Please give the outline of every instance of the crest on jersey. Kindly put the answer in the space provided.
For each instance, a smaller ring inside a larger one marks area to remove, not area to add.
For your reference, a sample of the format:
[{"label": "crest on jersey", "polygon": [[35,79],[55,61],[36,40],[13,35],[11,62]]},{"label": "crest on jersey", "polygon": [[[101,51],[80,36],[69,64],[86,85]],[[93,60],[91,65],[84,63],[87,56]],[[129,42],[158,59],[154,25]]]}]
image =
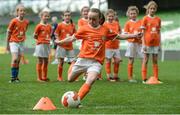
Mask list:
[{"label": "crest on jersey", "polygon": [[106,40],[106,36],[102,36],[102,40]]}]

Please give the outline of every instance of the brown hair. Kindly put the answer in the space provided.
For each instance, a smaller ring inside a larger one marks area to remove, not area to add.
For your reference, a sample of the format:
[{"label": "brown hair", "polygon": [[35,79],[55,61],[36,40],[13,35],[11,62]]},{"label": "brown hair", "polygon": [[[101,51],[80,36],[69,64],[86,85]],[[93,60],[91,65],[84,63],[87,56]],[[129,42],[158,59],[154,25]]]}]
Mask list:
[{"label": "brown hair", "polygon": [[87,6],[86,6],[82,7],[82,8],[80,12],[82,13],[85,8],[89,9],[87,10],[91,9]]},{"label": "brown hair", "polygon": [[139,9],[135,6],[129,6],[126,13],[126,16],[129,17],[129,12],[133,10],[135,10],[138,15],[139,13]]},{"label": "brown hair", "polygon": [[149,10],[150,6],[154,5],[156,8],[157,10],[158,6],[157,3],[155,1],[151,1],[146,5],[144,7],[146,10],[146,14],[150,13],[149,12]]},{"label": "brown hair", "polygon": [[100,10],[96,8],[92,8],[91,7],[90,12],[98,13],[100,20],[102,15]]},{"label": "brown hair", "polygon": [[42,17],[44,13],[46,13],[50,14],[49,11],[43,10],[45,11],[41,11],[39,14],[40,19]]}]

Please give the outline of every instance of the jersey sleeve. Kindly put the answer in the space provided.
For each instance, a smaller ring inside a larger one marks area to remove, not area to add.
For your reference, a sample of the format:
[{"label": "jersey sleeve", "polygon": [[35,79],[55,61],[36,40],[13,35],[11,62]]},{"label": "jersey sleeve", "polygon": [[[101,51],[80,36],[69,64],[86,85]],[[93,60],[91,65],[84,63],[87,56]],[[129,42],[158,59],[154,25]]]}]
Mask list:
[{"label": "jersey sleeve", "polygon": [[41,26],[39,25],[37,25],[34,31],[34,35],[38,35],[40,31]]},{"label": "jersey sleeve", "polygon": [[12,32],[15,26],[15,22],[16,24],[15,20],[11,20],[13,21],[10,21],[7,31]]},{"label": "jersey sleeve", "polygon": [[84,29],[86,28],[82,27],[81,28],[80,27],[74,35],[75,38],[78,39],[84,39],[85,37]]},{"label": "jersey sleeve", "polygon": [[124,33],[129,33],[129,26],[128,22],[126,22],[124,28]]},{"label": "jersey sleeve", "polygon": [[59,23],[54,33],[55,35],[59,36],[60,32],[61,26]]},{"label": "jersey sleeve", "polygon": [[145,16],[142,20],[141,27],[139,28],[143,29],[147,29],[146,28],[147,21]]},{"label": "jersey sleeve", "polygon": [[117,37],[119,33],[115,33],[114,31],[110,31],[107,27],[106,30],[106,36],[108,39],[106,40],[112,40]]},{"label": "jersey sleeve", "polygon": [[118,22],[118,29],[119,33],[122,33],[122,30],[120,24]]}]

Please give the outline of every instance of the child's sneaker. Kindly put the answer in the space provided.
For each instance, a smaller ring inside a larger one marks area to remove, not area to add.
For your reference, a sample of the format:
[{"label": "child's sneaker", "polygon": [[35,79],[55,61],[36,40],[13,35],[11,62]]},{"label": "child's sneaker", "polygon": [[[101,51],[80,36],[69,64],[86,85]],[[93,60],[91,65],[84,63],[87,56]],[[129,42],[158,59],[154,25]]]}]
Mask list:
[{"label": "child's sneaker", "polygon": [[62,77],[58,77],[57,80],[59,81],[63,81],[63,78]]},{"label": "child's sneaker", "polygon": [[42,79],[43,81],[48,82],[51,80],[48,78],[45,79]]},{"label": "child's sneaker", "polygon": [[158,81],[161,85],[163,82],[159,79],[158,80]]},{"label": "child's sneaker", "polygon": [[146,84],[147,79],[146,79],[141,82],[144,84]]},{"label": "child's sneaker", "polygon": [[13,78],[8,82],[11,83],[15,83],[17,81],[15,80],[17,79]]},{"label": "child's sneaker", "polygon": [[132,83],[137,83],[137,80],[133,79],[130,79],[129,82]]},{"label": "child's sneaker", "polygon": [[120,79],[121,78],[117,77],[112,78],[116,81],[120,81]]},{"label": "child's sneaker", "polygon": [[52,64],[58,64],[59,63],[58,59],[56,59],[52,62],[50,63]]},{"label": "child's sneaker", "polygon": [[113,78],[111,77],[110,77],[108,77],[107,80],[113,82],[117,81]]},{"label": "child's sneaker", "polygon": [[20,81],[18,77],[17,79],[16,77],[15,82],[19,83]]},{"label": "child's sneaker", "polygon": [[46,82],[43,80],[38,78],[37,81],[40,82]]}]

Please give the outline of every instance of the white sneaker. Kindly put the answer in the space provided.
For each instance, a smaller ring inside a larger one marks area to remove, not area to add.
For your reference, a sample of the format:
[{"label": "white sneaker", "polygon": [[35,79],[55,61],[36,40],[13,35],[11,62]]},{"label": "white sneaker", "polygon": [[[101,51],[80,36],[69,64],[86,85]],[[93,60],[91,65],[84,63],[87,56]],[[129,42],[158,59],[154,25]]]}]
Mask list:
[{"label": "white sneaker", "polygon": [[83,76],[83,80],[86,81],[86,77],[88,76]]},{"label": "white sneaker", "polygon": [[141,82],[144,84],[148,84],[146,83],[147,79],[146,79]]},{"label": "white sneaker", "polygon": [[59,63],[58,59],[56,59],[52,62],[50,63],[52,64],[58,64]]},{"label": "white sneaker", "polygon": [[132,83],[137,83],[137,80],[133,79],[130,79],[129,82]]}]

